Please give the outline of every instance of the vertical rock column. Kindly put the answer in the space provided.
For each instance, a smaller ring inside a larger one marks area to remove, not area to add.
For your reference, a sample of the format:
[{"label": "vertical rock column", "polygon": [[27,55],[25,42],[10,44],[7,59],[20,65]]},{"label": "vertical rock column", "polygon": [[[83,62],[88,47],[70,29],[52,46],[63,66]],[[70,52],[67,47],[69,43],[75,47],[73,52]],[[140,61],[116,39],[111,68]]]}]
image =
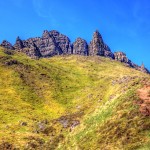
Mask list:
[{"label": "vertical rock column", "polygon": [[114,55],[111,51],[109,47],[104,43],[101,35],[99,32],[99,31],[96,30],[93,35],[93,38],[89,45],[89,55],[94,56],[96,55],[108,57],[114,59]]},{"label": "vertical rock column", "polygon": [[81,38],[77,38],[75,42],[73,44],[73,54],[81,55],[86,56],[88,56],[88,46],[87,42],[83,39]]}]

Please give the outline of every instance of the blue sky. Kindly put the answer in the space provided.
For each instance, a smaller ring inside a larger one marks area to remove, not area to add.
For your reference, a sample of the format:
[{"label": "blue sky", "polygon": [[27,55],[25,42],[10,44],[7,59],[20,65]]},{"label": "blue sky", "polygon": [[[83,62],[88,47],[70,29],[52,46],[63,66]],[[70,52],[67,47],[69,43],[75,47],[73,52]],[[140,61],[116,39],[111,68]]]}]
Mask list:
[{"label": "blue sky", "polygon": [[109,45],[112,51],[124,51],[131,60],[139,65],[144,62],[145,66],[150,69],[150,7],[150,0],[4,0],[0,0],[0,43],[4,38],[14,44],[15,40],[18,35],[23,39],[26,39],[30,37],[36,37],[41,36],[44,29],[51,30],[55,29],[66,35],[70,38],[72,42],[78,37],[81,37],[85,39],[89,42],[92,38],[93,33],[97,28],[103,36],[105,42]]}]

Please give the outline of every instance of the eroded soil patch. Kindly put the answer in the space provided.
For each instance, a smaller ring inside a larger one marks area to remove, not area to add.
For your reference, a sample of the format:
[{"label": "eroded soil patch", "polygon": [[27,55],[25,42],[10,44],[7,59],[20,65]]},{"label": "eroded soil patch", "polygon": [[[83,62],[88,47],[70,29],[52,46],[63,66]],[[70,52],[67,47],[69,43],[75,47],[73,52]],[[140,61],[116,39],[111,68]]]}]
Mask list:
[{"label": "eroded soil patch", "polygon": [[139,106],[140,104],[140,111],[143,115],[148,116],[150,116],[150,85],[145,85],[144,87],[138,90],[138,94],[140,99],[141,100]]}]

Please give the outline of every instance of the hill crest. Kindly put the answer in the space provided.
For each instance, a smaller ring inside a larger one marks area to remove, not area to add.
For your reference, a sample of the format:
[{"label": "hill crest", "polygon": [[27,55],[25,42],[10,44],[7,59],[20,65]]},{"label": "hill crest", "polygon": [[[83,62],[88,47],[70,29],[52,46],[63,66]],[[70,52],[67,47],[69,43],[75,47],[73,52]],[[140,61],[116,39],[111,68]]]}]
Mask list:
[{"label": "hill crest", "polygon": [[107,57],[111,59],[115,59],[116,60],[124,63],[128,66],[136,69],[137,70],[147,73],[149,73],[148,69],[145,68],[144,65],[139,66],[134,63],[129,59],[128,58],[125,53],[121,52],[117,52],[113,53],[112,52],[108,45],[104,42],[102,37],[99,31],[97,30],[94,32],[93,37],[90,43],[89,44],[83,39],[79,37],[72,44],[68,37],[55,30],[50,31],[44,30],[44,31],[41,37],[30,38],[26,40],[21,40],[18,35],[16,39],[16,43],[13,45],[4,39],[2,43],[1,42],[1,46],[6,48],[7,49],[15,50],[23,52],[32,58],[36,58],[35,59],[43,57],[51,57],[57,55],[71,55],[71,54],[87,56],[100,56]]}]

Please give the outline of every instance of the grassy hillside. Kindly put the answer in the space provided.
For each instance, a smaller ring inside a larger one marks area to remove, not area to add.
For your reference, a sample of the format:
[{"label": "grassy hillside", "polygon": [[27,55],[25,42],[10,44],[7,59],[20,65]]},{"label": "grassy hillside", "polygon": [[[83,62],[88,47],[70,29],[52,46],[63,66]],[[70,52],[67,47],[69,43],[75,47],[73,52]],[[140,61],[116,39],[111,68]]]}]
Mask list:
[{"label": "grassy hillside", "polygon": [[137,89],[141,88],[145,82],[149,82],[149,75],[140,72],[127,67],[123,64],[107,58],[97,57],[71,56],[58,56],[50,58],[45,58],[37,60],[32,59],[21,53],[5,50],[0,47],[0,149],[13,149],[17,148],[22,149],[42,149],[49,150],[53,149],[64,150],[93,150],[97,149],[104,150],[124,150],[133,149],[148,150],[150,146],[150,118],[143,115],[139,112]]}]

